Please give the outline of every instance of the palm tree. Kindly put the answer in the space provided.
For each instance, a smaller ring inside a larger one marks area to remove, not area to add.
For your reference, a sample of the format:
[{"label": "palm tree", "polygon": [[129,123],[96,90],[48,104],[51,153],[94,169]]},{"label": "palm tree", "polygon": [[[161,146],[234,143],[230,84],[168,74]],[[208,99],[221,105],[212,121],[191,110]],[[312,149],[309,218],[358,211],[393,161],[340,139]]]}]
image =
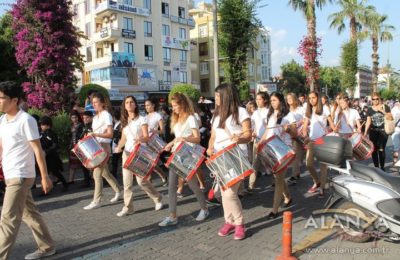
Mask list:
[{"label": "palm tree", "polygon": [[379,42],[390,41],[394,38],[391,32],[395,30],[395,27],[391,25],[385,23],[387,19],[387,15],[381,15],[376,12],[366,12],[362,20],[365,27],[365,29],[361,32],[359,34],[360,39],[370,38],[372,42],[372,86],[373,92],[377,92],[379,63],[379,56],[378,54]]},{"label": "palm tree", "polygon": [[[311,49],[317,53],[317,46],[316,25],[316,21],[315,8],[317,7],[321,9],[328,1],[332,3],[332,0],[289,0],[288,4],[292,6],[295,11],[299,10],[304,13],[307,23],[307,36],[310,41],[311,39],[312,45]],[[312,65],[307,71],[307,78],[310,79],[310,90],[313,91],[317,89],[317,81],[313,76],[317,65]],[[312,61],[312,64],[317,64],[317,61]],[[317,54],[312,56],[317,57]]]},{"label": "palm tree", "polygon": [[337,4],[341,7],[341,11],[332,14],[327,18],[331,23],[329,28],[337,28],[340,35],[346,27],[345,22],[346,19],[349,19],[350,37],[351,41],[356,42],[357,40],[357,32],[361,30],[361,25],[360,20],[362,20],[367,10],[372,9],[376,9],[371,6],[365,7],[367,0],[337,0]]}]

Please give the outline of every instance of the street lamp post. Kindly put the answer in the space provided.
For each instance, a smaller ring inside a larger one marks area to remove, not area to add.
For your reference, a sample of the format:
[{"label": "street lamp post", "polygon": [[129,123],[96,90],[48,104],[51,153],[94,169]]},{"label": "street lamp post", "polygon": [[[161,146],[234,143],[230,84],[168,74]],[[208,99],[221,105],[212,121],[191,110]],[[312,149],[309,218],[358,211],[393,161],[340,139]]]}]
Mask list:
[{"label": "street lamp post", "polygon": [[213,46],[214,66],[214,79],[215,89],[219,84],[219,61],[218,42],[218,24],[217,17],[218,19],[217,10],[217,0],[213,0]]}]

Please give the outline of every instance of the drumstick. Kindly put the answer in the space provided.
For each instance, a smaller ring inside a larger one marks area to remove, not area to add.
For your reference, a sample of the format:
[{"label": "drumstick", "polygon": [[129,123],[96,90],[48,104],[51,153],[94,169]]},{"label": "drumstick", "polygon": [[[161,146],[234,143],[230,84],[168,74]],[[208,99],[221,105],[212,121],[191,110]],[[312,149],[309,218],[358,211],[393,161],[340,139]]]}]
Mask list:
[{"label": "drumstick", "polygon": [[[231,140],[232,136],[231,137],[223,139],[215,143],[219,143],[224,142],[230,140]],[[252,132],[252,129],[248,129],[248,130],[238,133],[239,137],[240,136],[247,132]]]}]

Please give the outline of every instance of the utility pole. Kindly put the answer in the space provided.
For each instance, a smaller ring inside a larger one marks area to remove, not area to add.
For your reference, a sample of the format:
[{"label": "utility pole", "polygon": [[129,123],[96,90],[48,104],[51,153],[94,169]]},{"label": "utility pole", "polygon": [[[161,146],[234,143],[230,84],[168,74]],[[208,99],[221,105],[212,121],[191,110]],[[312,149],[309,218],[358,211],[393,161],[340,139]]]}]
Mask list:
[{"label": "utility pole", "polygon": [[213,48],[214,72],[214,88],[216,88],[219,84],[219,61],[218,42],[218,25],[217,16],[218,18],[217,11],[217,0],[213,0]]}]

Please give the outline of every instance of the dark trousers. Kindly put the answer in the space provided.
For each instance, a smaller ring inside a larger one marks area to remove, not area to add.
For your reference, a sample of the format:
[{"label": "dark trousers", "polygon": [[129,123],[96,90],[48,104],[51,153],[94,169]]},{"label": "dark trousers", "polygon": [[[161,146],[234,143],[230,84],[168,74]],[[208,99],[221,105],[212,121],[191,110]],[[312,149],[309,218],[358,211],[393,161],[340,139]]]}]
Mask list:
[{"label": "dark trousers", "polygon": [[114,153],[112,154],[111,165],[111,174],[116,178],[117,178],[118,168],[120,164],[122,157],[122,153]]},{"label": "dark trousers", "polygon": [[369,135],[371,141],[373,142],[374,146],[374,150],[372,154],[372,157],[374,164],[375,167],[379,167],[383,170],[384,170],[385,162],[385,150],[388,138],[388,135],[383,131],[378,131],[370,130]]}]

